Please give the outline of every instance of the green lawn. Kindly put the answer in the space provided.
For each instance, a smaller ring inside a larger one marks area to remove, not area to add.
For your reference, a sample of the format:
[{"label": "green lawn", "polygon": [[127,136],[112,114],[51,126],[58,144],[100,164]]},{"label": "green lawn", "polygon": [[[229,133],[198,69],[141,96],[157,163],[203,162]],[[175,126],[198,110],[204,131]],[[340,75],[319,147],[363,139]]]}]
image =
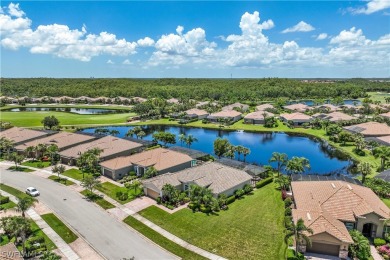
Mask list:
[{"label": "green lawn", "polygon": [[182,247],[161,235],[157,232],[142,223],[131,216],[128,216],[124,221],[125,223],[133,228],[163,248],[180,257],[187,260],[194,259],[207,259],[187,249]]},{"label": "green lawn", "polygon": [[10,167],[7,169],[9,170],[21,172],[33,172],[36,171],[28,168],[27,168],[19,166],[17,168],[14,166]]},{"label": "green lawn", "polygon": [[[79,169],[71,168],[73,169],[66,170],[62,175],[75,179],[81,181],[83,179],[83,175],[81,171]],[[88,173],[83,174],[86,176]]]},{"label": "green lawn", "polygon": [[[382,103],[386,103],[385,99],[386,97],[390,97],[390,91],[387,91],[387,93],[383,92],[367,92],[367,93],[373,101],[380,101]],[[360,98],[360,100],[362,100],[365,98]]]},{"label": "green lawn", "polygon": [[[51,164],[51,162],[45,162],[47,161],[43,162],[34,160],[36,161],[29,160],[31,161],[29,161],[23,162],[22,165],[31,167],[40,168],[45,168],[50,166]],[[41,165],[43,167],[38,167]]]},{"label": "green lawn", "polygon": [[30,196],[19,190],[9,186],[2,183],[0,183],[0,189],[18,198],[21,198],[30,197]]},{"label": "green lawn", "polygon": [[0,205],[2,209],[6,210],[9,209],[14,208],[16,205],[14,202],[10,201],[8,203],[2,204]]},{"label": "green lawn", "polygon": [[33,237],[44,237],[47,248],[49,251],[53,250],[57,248],[56,246],[50,239],[39,227],[35,222],[31,220],[31,225],[33,233]]},{"label": "green lawn", "polygon": [[67,243],[71,243],[77,239],[78,237],[56,216],[52,213],[47,214],[41,215],[42,219],[44,219],[51,228]]},{"label": "green lawn", "polygon": [[274,185],[270,184],[258,190],[254,191],[253,195],[248,195],[243,200],[238,200],[230,205],[228,210],[219,212],[218,215],[207,215],[203,213],[194,213],[188,209],[183,209],[175,213],[170,214],[154,206],[152,206],[140,212],[140,214],[165,229],[190,243],[200,247],[208,251],[230,259],[284,259],[286,246],[284,242],[284,207],[280,192],[276,190]]},{"label": "green lawn", "polygon": [[50,179],[56,182],[63,184],[67,186],[71,186],[71,185],[75,184],[75,183],[71,181],[64,178],[58,178],[58,176],[52,175],[47,178]]},{"label": "green lawn", "polygon": [[90,193],[88,190],[84,190],[80,192],[83,195],[87,197],[87,196],[94,202],[104,209],[106,210],[108,209],[115,208],[115,206],[109,202],[98,196],[99,195],[93,194],[94,195],[90,196],[89,197]]},{"label": "green lawn", "polygon": [[[122,204],[123,204],[127,203],[131,201],[135,198],[134,191],[135,190],[130,190],[124,187],[121,187],[114,184],[110,182],[103,182],[100,187],[97,187],[97,191],[98,190],[102,192],[111,198]],[[116,193],[120,191],[124,193],[126,193],[126,191],[129,195],[128,199],[123,201],[118,198],[117,199]]]},{"label": "green lawn", "polygon": [[37,107],[44,108],[48,107],[63,108],[98,108],[105,109],[122,110],[126,110],[131,111],[131,108],[129,107],[117,105],[111,105],[95,104],[91,105],[83,104],[71,104],[73,105],[59,104],[52,105],[46,104],[35,104],[37,105],[26,104],[25,106],[17,105],[7,105],[3,107],[0,108],[0,111],[15,108]]},{"label": "green lawn", "polygon": [[102,115],[83,115],[63,112],[47,111],[41,111],[39,112],[2,112],[1,115],[3,121],[7,121],[16,126],[23,127],[42,127],[42,121],[44,117],[49,116],[55,116],[59,120],[61,125],[91,125],[112,124],[125,123],[129,117],[136,115],[133,113],[108,114]]}]

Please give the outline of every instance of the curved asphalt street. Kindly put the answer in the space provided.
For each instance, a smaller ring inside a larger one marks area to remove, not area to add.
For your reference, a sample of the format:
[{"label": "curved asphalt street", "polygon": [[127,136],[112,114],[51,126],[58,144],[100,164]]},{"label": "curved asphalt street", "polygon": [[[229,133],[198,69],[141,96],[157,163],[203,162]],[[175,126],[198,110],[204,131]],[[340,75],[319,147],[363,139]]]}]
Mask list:
[{"label": "curved asphalt street", "polygon": [[174,256],[147,240],[134,231],[130,229],[123,223],[121,223],[112,217],[106,212],[96,205],[83,199],[77,192],[67,187],[50,180],[29,173],[17,172],[12,172],[1,167],[0,170],[0,179],[1,183],[23,190],[30,186],[37,188],[41,194],[39,199],[71,226],[91,244],[98,252],[106,258],[112,260],[120,260],[127,258],[135,257],[136,260],[141,259],[176,259]]}]

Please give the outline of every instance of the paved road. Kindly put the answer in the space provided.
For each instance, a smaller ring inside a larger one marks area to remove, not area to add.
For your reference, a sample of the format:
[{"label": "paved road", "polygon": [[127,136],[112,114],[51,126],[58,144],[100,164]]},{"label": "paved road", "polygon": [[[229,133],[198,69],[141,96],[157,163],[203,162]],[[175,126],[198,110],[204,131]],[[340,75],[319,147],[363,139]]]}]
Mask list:
[{"label": "paved road", "polygon": [[42,178],[29,173],[15,172],[0,168],[0,181],[5,184],[9,185],[22,190],[29,186],[37,188],[41,193],[39,199],[48,206],[64,220],[77,231],[98,251],[109,260],[121,260],[124,258],[130,258],[134,256],[136,260],[141,259],[175,259],[175,257],[154,244],[146,240],[137,233],[131,230],[123,223],[117,221],[100,208],[92,203],[85,200],[76,192],[62,185],[47,179]]}]

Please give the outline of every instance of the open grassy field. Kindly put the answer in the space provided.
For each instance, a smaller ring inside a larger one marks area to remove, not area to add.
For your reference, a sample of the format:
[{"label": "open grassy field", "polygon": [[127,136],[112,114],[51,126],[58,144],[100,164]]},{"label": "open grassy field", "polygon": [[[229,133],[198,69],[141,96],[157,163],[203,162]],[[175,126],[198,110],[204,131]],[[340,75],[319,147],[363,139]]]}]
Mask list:
[{"label": "open grassy field", "polygon": [[[386,97],[390,97],[390,91],[389,89],[388,93],[382,92],[367,92],[367,93],[373,101],[380,101],[382,103],[386,103],[385,100]],[[363,98],[359,99],[361,100],[365,99]]]},{"label": "open grassy field", "polygon": [[284,259],[286,246],[284,242],[284,206],[281,197],[280,191],[276,190],[274,184],[269,184],[242,199],[232,203],[227,211],[222,211],[215,215],[207,215],[203,213],[194,213],[190,210],[186,208],[172,214],[170,214],[154,206],[152,206],[140,212],[141,215],[170,232],[190,243],[200,247],[210,252],[220,255],[229,259]]},{"label": "open grassy field", "polygon": [[97,108],[105,109],[126,110],[131,110],[130,106],[113,105],[95,104],[92,105],[84,104],[36,104],[34,105],[30,104],[26,104],[25,106],[17,105],[7,105],[0,108],[0,111],[15,108],[37,107],[40,108],[52,107],[61,108]]},{"label": "open grassy field", "polygon": [[161,235],[157,232],[142,223],[133,217],[129,216],[123,220],[126,224],[130,226],[160,246],[183,259],[189,260],[202,259],[207,259],[185,248],[184,248]]},{"label": "open grassy field", "polygon": [[48,214],[41,215],[42,218],[67,244],[71,243],[77,239],[78,237],[56,216],[52,213],[48,213]]}]

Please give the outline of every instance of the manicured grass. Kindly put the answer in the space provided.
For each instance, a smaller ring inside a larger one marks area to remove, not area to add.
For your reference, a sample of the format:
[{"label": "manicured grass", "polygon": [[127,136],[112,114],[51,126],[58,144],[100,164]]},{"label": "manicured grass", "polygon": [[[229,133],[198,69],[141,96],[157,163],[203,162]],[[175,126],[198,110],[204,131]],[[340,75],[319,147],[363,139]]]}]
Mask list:
[{"label": "manicured grass", "polygon": [[381,200],[390,208],[390,199],[386,198],[382,198]]},{"label": "manicured grass", "polygon": [[33,172],[36,171],[28,168],[27,168],[19,166],[17,168],[14,166],[10,167],[7,169],[9,170],[21,172]]},{"label": "manicured grass", "polygon": [[142,223],[131,216],[126,217],[123,221],[127,224],[157,244],[162,247],[174,254],[184,259],[207,259],[185,248],[184,248],[161,235],[157,232]]},{"label": "manicured grass", "polygon": [[80,193],[87,197],[94,202],[104,209],[106,210],[108,209],[115,208],[115,206],[109,202],[105,200],[98,195],[93,193],[91,197],[91,193],[87,190],[84,190],[80,192]]},{"label": "manicured grass", "polygon": [[0,205],[2,209],[6,210],[9,209],[14,208],[16,205],[14,202],[10,201],[8,203],[2,204]]},{"label": "manicured grass", "polygon": [[42,219],[44,219],[51,228],[67,243],[71,243],[76,240],[79,237],[73,233],[60,219],[52,213],[47,214],[41,215]]},{"label": "manicured grass", "polygon": [[55,116],[59,120],[61,125],[80,125],[109,124],[126,123],[128,118],[135,115],[134,113],[107,114],[103,115],[83,115],[63,112],[47,111],[39,111],[35,112],[2,112],[2,120],[9,122],[15,126],[24,127],[42,127],[42,121],[44,117],[49,116]]},{"label": "manicured grass", "polygon": [[[97,187],[97,191],[98,190],[102,192],[111,198],[122,204],[128,203],[128,202],[132,201],[135,197],[134,190],[130,190],[126,188],[118,186],[110,182],[103,182],[100,187]],[[118,199],[116,195],[117,191],[118,192],[128,193],[129,195],[128,199],[123,201]]]},{"label": "manicured grass", "polygon": [[285,252],[286,246],[284,242],[284,206],[281,197],[280,191],[276,190],[274,185],[270,184],[260,189],[254,191],[253,195],[248,195],[244,199],[236,201],[230,205],[228,210],[219,212],[215,215],[209,215],[202,213],[194,213],[188,209],[183,209],[177,212],[170,214],[154,206],[152,206],[140,212],[141,215],[170,232],[185,240],[190,243],[216,254],[231,259],[285,259]]},{"label": "manicured grass", "polygon": [[30,196],[19,190],[9,186],[2,183],[0,183],[0,189],[16,197],[22,199],[20,198],[30,197]]},{"label": "manicured grass", "polygon": [[47,104],[37,104],[33,105],[29,104],[24,105],[26,106],[14,105],[7,105],[3,107],[0,108],[0,111],[15,108],[37,107],[49,107],[54,108],[52,107],[59,108],[98,108],[105,109],[122,110],[126,110],[131,111],[131,107],[129,106],[123,106],[112,104],[111,105],[97,104],[90,105],[84,104],[53,104],[55,105]]},{"label": "manicured grass", "polygon": [[[40,168],[45,168],[50,166],[51,164],[51,162],[47,162],[35,161],[30,160],[30,161],[23,162],[22,165],[31,167]],[[41,166],[41,167],[38,166],[42,165]]]},{"label": "manicured grass", "polygon": [[[81,171],[78,169],[73,169],[75,168],[67,170],[61,175],[63,175],[80,181],[83,179],[83,175]],[[84,176],[87,176],[88,174],[89,173],[84,173]]]},{"label": "manicured grass", "polygon": [[50,239],[39,227],[35,222],[31,220],[31,225],[33,233],[33,237],[41,237],[43,236],[45,240],[45,244],[46,244],[48,251],[53,250],[57,248],[56,246]]},{"label": "manicured grass", "polygon": [[[385,98],[390,97],[390,91],[386,91],[388,92],[367,92],[367,93],[373,101],[379,101],[384,104],[386,103]],[[365,98],[360,98],[360,100],[362,100]]]},{"label": "manicured grass", "polygon": [[71,186],[71,185],[75,184],[75,183],[71,181],[64,178],[58,178],[58,176],[52,175],[47,178],[50,179],[56,182],[63,184],[67,186]]}]

